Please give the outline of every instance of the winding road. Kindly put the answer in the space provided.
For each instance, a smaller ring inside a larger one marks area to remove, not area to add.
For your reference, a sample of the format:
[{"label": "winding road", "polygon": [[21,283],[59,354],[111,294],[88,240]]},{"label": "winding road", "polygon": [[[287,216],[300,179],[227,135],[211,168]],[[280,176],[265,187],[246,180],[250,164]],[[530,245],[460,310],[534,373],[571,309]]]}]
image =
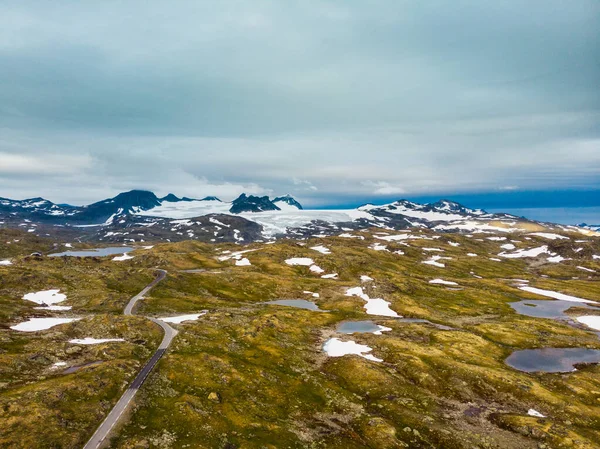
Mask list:
[{"label": "winding road", "polygon": [[[154,367],[166,351],[177,333],[177,331],[163,321],[150,317],[146,317],[160,326],[164,331],[164,336],[159,346],[156,351],[137,375],[132,383],[112,409],[83,448],[84,449],[98,449],[110,433],[112,429],[127,409],[131,401]],[[139,293],[130,299],[124,310],[124,315],[133,315],[133,310],[137,302],[157,284],[165,278],[167,273],[165,270],[158,270],[158,276]]]}]

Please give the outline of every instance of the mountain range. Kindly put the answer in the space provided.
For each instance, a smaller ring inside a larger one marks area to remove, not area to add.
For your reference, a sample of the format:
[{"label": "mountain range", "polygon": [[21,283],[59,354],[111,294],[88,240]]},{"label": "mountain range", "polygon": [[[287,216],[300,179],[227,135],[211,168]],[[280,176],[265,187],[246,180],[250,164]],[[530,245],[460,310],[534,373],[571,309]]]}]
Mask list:
[{"label": "mountain range", "polygon": [[472,209],[449,200],[420,204],[406,200],[400,200],[384,205],[367,204],[354,209],[338,210],[307,210],[290,195],[273,197],[242,194],[231,202],[225,202],[214,196],[197,199],[177,196],[172,193],[160,198],[150,191],[132,190],[95,203],[83,206],[56,204],[42,198],[19,200],[0,198],[0,226],[20,228],[41,235],[65,234],[70,238],[90,241],[127,242],[158,240],[173,241],[192,239],[207,241],[230,241],[243,242],[286,237],[297,238],[332,235],[374,227],[384,230],[397,230],[413,228],[428,228],[444,232],[479,232],[516,229],[525,226],[546,229],[548,225],[507,214],[489,213],[480,209]]}]

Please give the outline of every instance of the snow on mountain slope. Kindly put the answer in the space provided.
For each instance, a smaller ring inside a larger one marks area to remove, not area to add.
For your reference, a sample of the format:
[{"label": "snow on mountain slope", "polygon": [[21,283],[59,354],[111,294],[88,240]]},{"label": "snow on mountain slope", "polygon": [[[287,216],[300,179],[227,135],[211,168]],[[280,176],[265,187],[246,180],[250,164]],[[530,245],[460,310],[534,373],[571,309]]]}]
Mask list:
[{"label": "snow on mountain slope", "polygon": [[136,215],[157,217],[166,218],[181,219],[197,217],[212,214],[228,214],[232,203],[215,200],[191,200],[193,201],[171,202],[164,202],[160,205],[148,210],[136,212]]}]

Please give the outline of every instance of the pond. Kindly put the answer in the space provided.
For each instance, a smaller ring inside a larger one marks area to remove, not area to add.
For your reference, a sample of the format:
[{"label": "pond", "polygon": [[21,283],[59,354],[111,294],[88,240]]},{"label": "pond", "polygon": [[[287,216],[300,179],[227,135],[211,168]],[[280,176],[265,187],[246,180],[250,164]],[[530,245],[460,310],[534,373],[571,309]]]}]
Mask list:
[{"label": "pond", "polygon": [[135,249],[131,247],[122,246],[118,247],[92,248],[91,249],[81,250],[68,251],[57,253],[49,254],[48,257],[60,257],[64,256],[79,257],[100,257],[112,255],[123,254]]},{"label": "pond", "polygon": [[375,324],[374,322],[369,320],[363,321],[348,321],[340,323],[337,328],[336,331],[340,333],[350,334],[357,333],[379,333],[379,334],[383,331],[388,331],[392,329],[386,327]]},{"label": "pond", "polygon": [[269,301],[264,304],[280,305],[287,306],[309,310],[314,311],[319,311],[323,312],[325,311],[320,309],[314,302],[300,299],[284,299],[280,300]]},{"label": "pond", "polygon": [[583,348],[545,348],[539,349],[520,350],[514,352],[505,360],[506,364],[518,370],[526,372],[545,372],[549,373],[570,372],[575,370],[574,365],[585,363],[600,363],[600,350],[596,350]]},{"label": "pond", "polygon": [[595,309],[600,310],[599,308],[590,306],[583,303],[574,303],[570,301],[556,300],[523,300],[518,302],[510,303],[510,306],[518,313],[525,316],[547,318],[553,319],[562,318],[569,318],[564,312],[568,309],[572,307]]}]

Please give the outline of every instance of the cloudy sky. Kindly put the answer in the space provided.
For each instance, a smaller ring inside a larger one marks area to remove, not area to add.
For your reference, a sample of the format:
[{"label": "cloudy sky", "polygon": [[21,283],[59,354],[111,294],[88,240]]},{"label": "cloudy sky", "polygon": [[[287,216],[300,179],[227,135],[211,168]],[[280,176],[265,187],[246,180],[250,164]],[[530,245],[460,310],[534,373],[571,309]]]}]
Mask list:
[{"label": "cloudy sky", "polygon": [[584,193],[592,205],[600,205],[600,3],[596,0],[460,1],[343,0],[161,1],[0,1],[0,196],[15,198],[43,196],[56,202],[89,203],[135,187],[196,197],[215,194],[229,200],[242,192],[266,194],[292,193],[307,205],[317,206],[404,197],[441,196],[554,191]]}]

